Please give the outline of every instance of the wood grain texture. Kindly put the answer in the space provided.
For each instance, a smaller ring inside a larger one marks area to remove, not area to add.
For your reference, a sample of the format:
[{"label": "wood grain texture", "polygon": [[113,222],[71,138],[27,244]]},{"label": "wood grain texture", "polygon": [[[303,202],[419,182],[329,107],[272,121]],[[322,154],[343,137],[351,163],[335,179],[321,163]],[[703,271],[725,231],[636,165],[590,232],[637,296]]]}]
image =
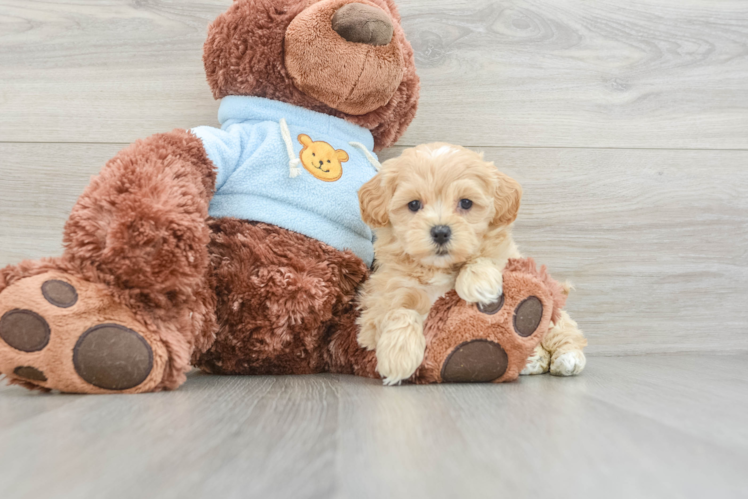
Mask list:
[{"label": "wood grain texture", "polygon": [[740,1],[665,0],[599,1],[573,0],[442,0],[406,3],[404,27],[416,49],[420,73],[424,79],[422,108],[417,123],[403,139],[404,145],[439,140],[473,146],[691,148],[747,148],[748,119],[745,81],[748,71],[748,4]]},{"label": "wood grain texture", "polygon": [[0,266],[24,260],[59,255],[62,251],[62,231],[70,211],[92,176],[99,172],[107,160],[125,146],[116,144],[24,144],[0,143],[0,160],[2,164],[2,180],[0,187]]},{"label": "wood grain texture", "polygon": [[[523,252],[548,265],[553,275],[576,285],[567,307],[590,339],[589,353],[602,355],[694,351],[748,351],[748,337],[745,333],[748,311],[745,307],[745,285],[748,281],[748,199],[748,178],[745,174],[748,151],[631,150],[484,148],[487,158],[523,184],[524,197],[515,235]],[[89,179],[121,145],[57,144],[0,144],[0,158],[5,158],[6,174],[0,189],[0,265],[60,253],[61,232],[68,212]],[[383,159],[398,154],[402,147],[385,152]]]},{"label": "wood grain texture", "polygon": [[101,396],[37,395],[16,387],[0,389],[0,497],[307,497],[744,497],[748,491],[748,439],[742,417],[748,409],[748,356],[655,355],[593,359],[582,376],[570,379],[546,376],[522,377],[518,383],[499,385],[460,385],[384,387],[374,380],[335,376],[255,377],[219,377],[193,373],[177,392],[131,396]]},{"label": "wood grain texture", "polygon": [[[406,144],[442,140],[474,146],[518,146],[748,149],[748,88],[748,4],[739,0],[633,0],[623,5],[617,0],[400,0],[404,28],[414,46],[423,83],[423,96],[418,117],[401,143]],[[216,122],[217,104],[211,98],[202,70],[201,51],[208,23],[231,3],[227,0],[80,0],[76,1],[0,0],[0,141],[31,142],[130,142],[148,134]]]}]

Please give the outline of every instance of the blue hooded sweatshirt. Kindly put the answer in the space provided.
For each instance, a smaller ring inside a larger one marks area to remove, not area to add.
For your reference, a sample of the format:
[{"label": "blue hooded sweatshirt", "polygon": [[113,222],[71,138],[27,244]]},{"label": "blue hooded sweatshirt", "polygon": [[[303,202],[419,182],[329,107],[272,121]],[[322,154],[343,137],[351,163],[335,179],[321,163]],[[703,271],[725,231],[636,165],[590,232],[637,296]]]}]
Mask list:
[{"label": "blue hooded sweatshirt", "polygon": [[341,119],[281,102],[255,97],[230,96],[222,99],[218,117],[222,128],[198,127],[191,130],[203,143],[208,156],[217,168],[216,190],[209,212],[212,217],[231,217],[268,223],[317,239],[339,250],[351,250],[369,266],[373,260],[372,232],[361,218],[357,191],[377,173],[378,162],[372,151],[375,142],[370,131]]}]

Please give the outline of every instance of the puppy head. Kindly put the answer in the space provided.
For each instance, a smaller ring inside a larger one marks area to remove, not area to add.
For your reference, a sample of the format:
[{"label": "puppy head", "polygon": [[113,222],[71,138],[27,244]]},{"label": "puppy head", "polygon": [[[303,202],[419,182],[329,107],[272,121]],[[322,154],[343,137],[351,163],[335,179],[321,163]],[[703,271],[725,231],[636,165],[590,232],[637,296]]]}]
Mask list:
[{"label": "puppy head", "polygon": [[405,253],[425,266],[446,267],[462,263],[477,254],[484,239],[489,233],[504,229],[516,219],[520,204],[522,189],[516,181],[498,171],[494,164],[483,160],[483,156],[459,146],[438,143],[423,145],[407,150],[399,157],[385,162],[380,173],[361,188],[359,195],[362,218],[370,226],[376,229],[382,244]]}]

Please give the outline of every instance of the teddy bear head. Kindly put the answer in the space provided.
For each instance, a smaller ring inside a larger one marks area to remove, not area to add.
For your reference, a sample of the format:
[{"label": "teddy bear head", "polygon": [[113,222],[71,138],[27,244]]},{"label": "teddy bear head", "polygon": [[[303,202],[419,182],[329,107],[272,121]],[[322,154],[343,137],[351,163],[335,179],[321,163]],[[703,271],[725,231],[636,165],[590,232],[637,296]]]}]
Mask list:
[{"label": "teddy bear head", "polygon": [[340,118],[371,130],[375,141],[375,151],[395,144],[415,116],[419,92],[419,80],[415,70],[413,51],[400,26],[400,17],[393,0],[235,0],[231,7],[212,23],[204,49],[204,62],[209,84],[216,100],[231,95],[261,97],[281,101]]}]

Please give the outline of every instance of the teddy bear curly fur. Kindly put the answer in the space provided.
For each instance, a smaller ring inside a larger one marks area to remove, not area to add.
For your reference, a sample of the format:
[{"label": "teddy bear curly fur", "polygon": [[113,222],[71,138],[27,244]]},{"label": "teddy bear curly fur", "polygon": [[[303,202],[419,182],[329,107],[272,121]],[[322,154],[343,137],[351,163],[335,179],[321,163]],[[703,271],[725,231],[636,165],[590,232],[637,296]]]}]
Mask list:
[{"label": "teddy bear curly fur", "polygon": [[[192,131],[177,130],[138,141],[112,158],[79,198],[64,228],[64,255],[10,266],[0,270],[0,370],[11,383],[34,389],[84,393],[143,392],[176,389],[193,366],[214,374],[305,374],[329,371],[377,377],[375,356],[356,345],[357,290],[368,275],[369,267],[358,255],[273,224],[230,217],[210,217],[209,208],[216,189],[216,169],[201,140]],[[393,0],[238,0],[211,25],[203,53],[207,78],[215,98],[252,96],[281,102],[347,121],[371,131],[375,151],[393,145],[415,116],[419,89],[412,50],[403,33]],[[426,327],[427,357],[412,381],[424,383],[465,380],[464,368],[481,364],[470,344],[475,338],[498,345],[502,342],[511,355],[494,381],[514,380],[565,298],[561,287],[531,261],[516,261],[505,270],[505,304],[489,317],[450,294],[436,303]],[[532,295],[543,305],[534,334],[517,338],[511,324],[522,301]],[[320,81],[313,65],[327,64],[337,76]],[[305,42],[310,35],[321,39],[324,55]],[[451,372],[443,372],[448,357],[453,361]],[[343,28],[322,26],[332,22]]]}]

